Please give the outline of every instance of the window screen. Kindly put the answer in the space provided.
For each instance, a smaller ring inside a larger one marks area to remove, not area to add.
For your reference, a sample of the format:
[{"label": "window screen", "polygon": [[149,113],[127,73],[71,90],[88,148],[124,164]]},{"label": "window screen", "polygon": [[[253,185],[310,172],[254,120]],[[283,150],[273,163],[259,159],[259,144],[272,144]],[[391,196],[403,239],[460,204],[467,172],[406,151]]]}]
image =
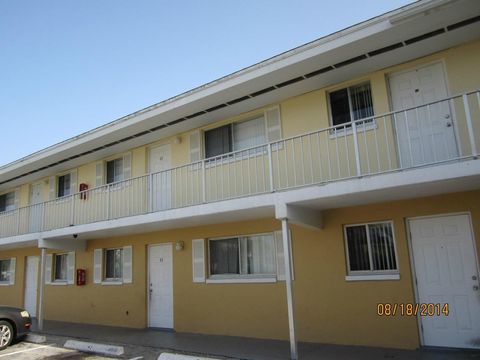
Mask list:
[{"label": "window screen", "polygon": [[113,183],[115,182],[122,181],[123,179],[123,161],[122,157],[117,159],[113,160],[107,162],[107,184]]},{"label": "window screen", "polygon": [[10,259],[6,259],[4,260],[0,260],[0,282],[8,282],[9,280],[10,263]]},{"label": "window screen", "polygon": [[105,279],[122,279],[123,255],[123,249],[106,249],[105,252]]},{"label": "window screen", "polygon": [[57,196],[60,197],[70,195],[70,174],[65,174],[67,175],[59,176],[58,179],[58,191]]},{"label": "window screen", "polygon": [[0,196],[0,212],[15,210],[15,194],[16,193],[13,192],[1,195]]},{"label": "window screen", "polygon": [[54,280],[59,281],[66,281],[67,279],[67,258],[68,254],[56,254],[54,257]]}]

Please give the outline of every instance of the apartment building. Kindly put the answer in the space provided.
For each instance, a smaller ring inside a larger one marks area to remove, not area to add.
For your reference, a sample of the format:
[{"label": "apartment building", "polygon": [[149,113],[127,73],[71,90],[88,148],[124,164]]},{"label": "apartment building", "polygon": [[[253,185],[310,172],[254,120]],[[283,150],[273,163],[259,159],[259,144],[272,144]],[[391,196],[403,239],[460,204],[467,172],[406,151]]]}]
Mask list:
[{"label": "apartment building", "polygon": [[0,303],[26,307],[42,324],[44,319],[140,328],[151,327],[187,332],[290,340],[292,358],[296,358],[296,341],[406,348],[429,346],[480,348],[479,234],[480,226],[480,3],[474,0],[417,2],[314,41],[50,147],[0,168]]}]

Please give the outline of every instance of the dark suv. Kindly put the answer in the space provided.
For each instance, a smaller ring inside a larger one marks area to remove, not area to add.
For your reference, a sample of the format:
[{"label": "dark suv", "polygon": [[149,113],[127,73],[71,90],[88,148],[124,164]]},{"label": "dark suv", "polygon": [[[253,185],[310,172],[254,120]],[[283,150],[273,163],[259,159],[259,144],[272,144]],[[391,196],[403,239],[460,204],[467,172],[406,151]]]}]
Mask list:
[{"label": "dark suv", "polygon": [[0,350],[4,349],[11,344],[13,340],[21,337],[27,334],[31,326],[31,319],[29,313],[24,309],[5,306],[0,306]]}]

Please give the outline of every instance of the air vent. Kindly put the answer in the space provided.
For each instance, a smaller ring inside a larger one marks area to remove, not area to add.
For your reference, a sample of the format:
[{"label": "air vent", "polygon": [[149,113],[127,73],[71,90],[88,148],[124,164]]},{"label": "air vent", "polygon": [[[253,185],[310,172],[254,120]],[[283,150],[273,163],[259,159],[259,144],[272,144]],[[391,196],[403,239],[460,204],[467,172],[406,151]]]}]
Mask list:
[{"label": "air vent", "polygon": [[435,36],[441,34],[445,32],[445,29],[442,28],[419,36],[406,40],[404,44],[409,45],[422,40]]},{"label": "air vent", "polygon": [[229,105],[226,104],[221,104],[210,108],[204,111],[208,112],[211,112],[225,107]]},{"label": "air vent", "polygon": [[229,105],[232,105],[246,100],[250,98],[250,96],[248,95],[246,96],[245,96],[232,100],[226,103]]},{"label": "air vent", "polygon": [[195,113],[191,115],[185,117],[185,119],[190,119],[201,115],[206,113],[205,111],[201,111],[196,113]]},{"label": "air vent", "polygon": [[403,43],[399,42],[401,43],[398,43],[391,45],[369,52],[368,54],[370,57],[385,53],[396,49],[402,47],[403,47]]},{"label": "air vent", "polygon": [[169,125],[163,124],[161,125],[150,129],[150,132],[153,132],[164,128],[168,126]]},{"label": "air vent", "polygon": [[276,89],[274,86],[273,86],[266,88],[256,92],[250,94],[251,97],[255,97],[266,93],[272,91]]},{"label": "air vent", "polygon": [[305,79],[305,77],[301,76],[281,83],[276,85],[277,88],[279,88],[290,85],[303,80]]},{"label": "air vent", "polygon": [[365,59],[368,57],[364,54],[361,55],[333,65],[335,68],[339,68]]},{"label": "air vent", "polygon": [[[177,124],[186,120],[188,118],[184,117],[186,118],[181,118],[170,122],[166,124],[169,126],[171,126]],[[196,117],[197,115],[199,113],[195,114]]]},{"label": "air vent", "polygon": [[305,78],[309,78],[325,73],[334,69],[332,66],[329,66],[312,72],[305,75],[304,76]]},{"label": "air vent", "polygon": [[473,23],[480,21],[480,16],[475,16],[477,17],[470,18],[466,20],[447,26],[447,30],[449,31],[454,30]]}]

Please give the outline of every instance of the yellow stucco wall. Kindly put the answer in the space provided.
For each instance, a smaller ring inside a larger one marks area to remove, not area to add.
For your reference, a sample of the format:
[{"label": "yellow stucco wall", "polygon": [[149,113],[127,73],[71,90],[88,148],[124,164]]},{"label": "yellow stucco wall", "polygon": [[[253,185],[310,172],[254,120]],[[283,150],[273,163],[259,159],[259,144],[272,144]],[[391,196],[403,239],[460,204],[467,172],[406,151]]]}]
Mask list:
[{"label": "yellow stucco wall", "polygon": [[[300,341],[381,346],[403,348],[416,348],[419,344],[416,318],[407,317],[380,317],[376,315],[376,305],[381,302],[396,303],[409,303],[414,301],[405,219],[411,217],[464,212],[471,212],[477,249],[480,249],[480,190],[431,197],[328,210],[324,212],[324,230],[313,230],[292,226],[293,250],[295,275],[294,288],[298,337]],[[280,223],[272,218],[254,221],[185,228],[145,234],[88,241],[87,252],[76,252],[76,268],[85,268],[87,272],[87,286],[62,286],[46,285],[45,312],[47,319],[142,328],[147,325],[147,249],[149,244],[184,241],[186,245],[183,251],[173,251],[174,325],[175,331],[282,339],[288,339],[287,316],[284,283],[262,284],[208,284],[192,282],[192,262],[191,239],[267,232],[280,229]],[[393,219],[401,280],[347,282],[343,225]],[[134,280],[132,284],[115,286],[93,284],[93,249],[133,245],[133,260]],[[21,306],[23,302],[23,273],[26,255],[39,254],[37,249],[30,248],[0,252],[0,258],[17,256],[16,286],[0,286],[0,297],[2,303]]]},{"label": "yellow stucco wall", "polygon": [[[478,89],[480,82],[480,73],[474,70],[480,61],[480,41],[475,41],[462,45],[409,62],[377,71],[351,80],[288,99],[280,103],[283,137],[289,137],[330,126],[327,101],[327,92],[364,81],[370,81],[371,85],[375,114],[381,114],[389,111],[388,74],[421,65],[439,61],[443,62],[446,75],[448,91],[452,95],[469,90]],[[145,174],[148,170],[148,148],[160,144],[172,144],[172,166],[179,166],[190,162],[189,155],[189,132],[176,135],[142,147],[131,150],[132,154],[132,176],[139,176]],[[95,163],[82,165],[78,169],[78,179],[77,184],[86,183],[91,187],[95,186]],[[202,131],[224,124],[248,118],[262,113],[266,107],[216,122],[201,128]],[[24,184],[20,190],[20,206],[27,205],[30,201],[30,184]],[[48,200],[48,178],[37,180],[44,182],[44,199]],[[179,143],[174,143],[177,137],[183,140]],[[464,125],[460,124],[460,130],[463,131]],[[476,131],[480,134],[480,126]],[[457,104],[461,109],[461,103]]]}]

